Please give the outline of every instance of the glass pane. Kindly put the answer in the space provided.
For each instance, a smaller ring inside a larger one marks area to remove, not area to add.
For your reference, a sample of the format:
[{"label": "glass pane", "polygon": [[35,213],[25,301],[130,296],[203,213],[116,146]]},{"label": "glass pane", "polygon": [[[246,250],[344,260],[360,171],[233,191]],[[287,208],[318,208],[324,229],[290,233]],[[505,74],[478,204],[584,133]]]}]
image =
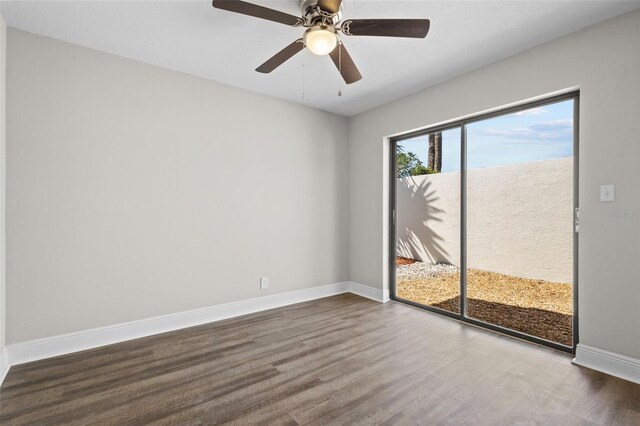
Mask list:
[{"label": "glass pane", "polygon": [[459,291],[460,287],[459,262],[460,258],[460,187],[461,135],[460,127],[449,130],[421,136],[399,142],[397,148],[397,208],[396,212],[397,240],[396,297],[458,313],[460,309]]},{"label": "glass pane", "polygon": [[467,126],[467,260],[468,266],[466,316],[569,346],[572,342],[573,223],[573,99],[489,119]]}]

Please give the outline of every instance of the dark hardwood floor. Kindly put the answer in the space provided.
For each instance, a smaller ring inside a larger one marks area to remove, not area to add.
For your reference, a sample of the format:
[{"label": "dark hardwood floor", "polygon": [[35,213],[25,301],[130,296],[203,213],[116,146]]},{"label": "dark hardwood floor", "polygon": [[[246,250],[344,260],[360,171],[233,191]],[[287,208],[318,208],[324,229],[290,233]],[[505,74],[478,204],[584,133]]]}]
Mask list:
[{"label": "dark hardwood floor", "polygon": [[12,367],[0,390],[0,425],[21,424],[214,424],[218,423],[303,424],[491,424],[539,423],[558,425],[583,424],[640,424],[640,385],[572,365],[569,355],[469,326],[395,302],[381,304],[350,294],[346,294],[60,357]]}]

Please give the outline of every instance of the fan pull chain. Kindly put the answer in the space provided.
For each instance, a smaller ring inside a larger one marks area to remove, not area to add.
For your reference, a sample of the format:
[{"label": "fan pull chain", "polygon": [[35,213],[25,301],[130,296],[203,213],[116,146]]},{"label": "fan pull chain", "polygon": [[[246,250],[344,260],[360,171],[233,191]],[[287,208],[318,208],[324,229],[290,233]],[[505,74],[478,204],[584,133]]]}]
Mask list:
[{"label": "fan pull chain", "polygon": [[305,59],[303,55],[302,72],[302,101],[304,104],[305,100],[305,67],[306,57]]},{"label": "fan pull chain", "polygon": [[339,40],[338,38],[338,54],[339,60],[338,67],[339,71],[338,82],[339,80],[338,89],[338,98],[342,96],[341,88],[342,70],[341,64],[342,66],[341,59],[342,46],[340,38]]}]

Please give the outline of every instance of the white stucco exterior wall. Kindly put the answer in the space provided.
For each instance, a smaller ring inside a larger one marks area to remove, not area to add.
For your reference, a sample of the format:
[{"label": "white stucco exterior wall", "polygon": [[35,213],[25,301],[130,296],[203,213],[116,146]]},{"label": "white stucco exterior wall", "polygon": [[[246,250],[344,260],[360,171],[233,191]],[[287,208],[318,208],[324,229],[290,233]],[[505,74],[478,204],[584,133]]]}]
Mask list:
[{"label": "white stucco exterior wall", "polygon": [[[467,182],[468,209],[467,214],[467,258],[469,267],[528,278],[569,283],[573,281],[573,157],[543,161],[469,170]],[[397,231],[399,255],[429,262],[441,262],[460,265],[460,173],[453,172],[397,179]]]}]

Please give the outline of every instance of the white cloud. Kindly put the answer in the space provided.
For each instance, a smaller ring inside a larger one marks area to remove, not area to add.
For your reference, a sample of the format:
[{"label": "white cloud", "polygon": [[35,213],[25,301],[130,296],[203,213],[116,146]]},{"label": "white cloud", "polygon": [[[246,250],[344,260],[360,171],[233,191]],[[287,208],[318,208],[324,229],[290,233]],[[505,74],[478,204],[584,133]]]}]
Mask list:
[{"label": "white cloud", "polygon": [[537,131],[559,131],[568,129],[572,128],[573,124],[573,119],[561,119],[557,120],[548,121],[537,124],[531,126],[531,129]]},{"label": "white cloud", "polygon": [[482,134],[486,136],[498,137],[503,138],[510,142],[536,141],[539,142],[567,140],[571,139],[573,127],[573,119],[561,119],[541,122],[527,127],[514,128],[486,128],[482,129]]}]

